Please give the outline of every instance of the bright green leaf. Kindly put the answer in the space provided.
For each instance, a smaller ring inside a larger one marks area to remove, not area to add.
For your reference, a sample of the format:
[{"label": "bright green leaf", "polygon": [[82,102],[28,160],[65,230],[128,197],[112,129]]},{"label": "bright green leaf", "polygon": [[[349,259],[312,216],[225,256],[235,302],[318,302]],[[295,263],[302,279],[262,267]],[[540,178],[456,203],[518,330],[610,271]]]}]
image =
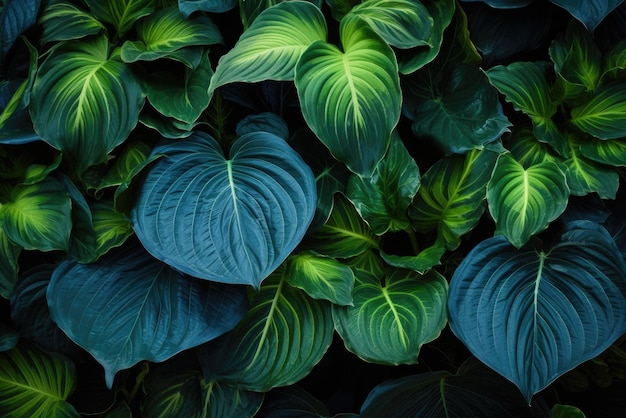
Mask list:
[{"label": "bright green leaf", "polygon": [[441,264],[441,259],[447,249],[441,242],[437,241],[433,245],[422,250],[418,254],[411,256],[403,256],[392,254],[388,254],[382,251],[379,253],[386,263],[394,267],[412,270],[420,274],[423,274],[435,266]]},{"label": "bright green leaf", "polygon": [[59,1],[55,2],[49,2],[42,12],[37,23],[42,27],[42,44],[51,42],[62,41],[77,39],[92,35],[96,35],[106,30],[105,26],[92,15],[71,3],[64,1]]},{"label": "bright green leaf", "polygon": [[583,131],[601,139],[620,139],[626,137],[626,84],[622,82],[613,82],[602,85],[591,97],[587,102],[571,110],[571,123],[575,126]]},{"label": "bright green leaf", "polygon": [[586,416],[581,410],[574,406],[559,404],[555,404],[551,410],[551,418],[585,418]]},{"label": "bright green leaf", "polygon": [[[619,176],[615,168],[594,162],[585,158],[580,152],[579,148],[581,141],[571,137],[571,157],[563,161],[568,186],[572,195],[581,196],[595,192],[603,199],[615,199],[619,185]],[[624,157],[624,164],[626,164],[626,154]]]},{"label": "bright green leaf", "polygon": [[604,164],[618,167],[622,167],[626,166],[626,140],[622,139],[608,140],[602,140],[594,138],[589,138],[580,143],[580,153],[586,158]]},{"label": "bright green leaf", "polygon": [[96,237],[96,247],[95,252],[98,257],[106,253],[113,248],[121,246],[134,233],[130,218],[124,214],[114,210],[112,203],[104,200],[100,200],[92,204],[91,207],[93,221],[93,225]]},{"label": "bright green leaf", "polygon": [[114,160],[113,165],[102,178],[96,190],[100,191],[105,188],[110,187],[119,186],[125,183],[130,183],[136,174],[144,168],[150,163],[160,156],[149,157],[153,146],[145,142],[137,140],[133,140],[126,143],[121,151],[119,156]]},{"label": "bright green leaf", "polygon": [[624,79],[626,75],[626,40],[622,40],[613,46],[605,55],[604,72],[603,76],[607,76],[614,79]]},{"label": "bright green leaf", "polygon": [[[234,2],[238,2],[241,19],[244,27],[244,31],[247,30],[252,23],[264,10],[284,1],[293,1],[291,0],[233,0]],[[306,0],[316,5],[320,10],[322,7],[322,0]],[[228,1],[230,0],[223,0]]]},{"label": "bright green leaf", "polygon": [[96,0],[84,0],[95,17],[102,21],[112,24],[116,30],[118,38],[128,31],[137,20],[154,12],[154,0],[108,0],[104,1]]},{"label": "bright green leaf", "polygon": [[546,143],[538,141],[533,132],[530,128],[521,127],[514,130],[509,138],[510,144],[510,151],[513,157],[525,168],[547,161],[562,161],[559,157],[554,155],[552,148]]}]

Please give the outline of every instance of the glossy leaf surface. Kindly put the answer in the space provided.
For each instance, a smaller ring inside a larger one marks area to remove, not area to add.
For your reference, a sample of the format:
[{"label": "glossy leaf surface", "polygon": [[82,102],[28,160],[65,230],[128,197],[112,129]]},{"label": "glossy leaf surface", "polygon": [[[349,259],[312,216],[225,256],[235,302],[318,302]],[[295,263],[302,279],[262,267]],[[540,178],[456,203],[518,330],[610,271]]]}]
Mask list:
[{"label": "glossy leaf surface", "polygon": [[623,0],[600,0],[591,2],[583,0],[549,0],[553,3],[565,9],[573,16],[584,24],[587,29],[592,33],[601,21],[623,2]]},{"label": "glossy leaf surface", "polygon": [[78,39],[92,35],[96,35],[106,30],[105,26],[97,19],[86,11],[69,2],[62,1],[50,2],[44,9],[38,22],[42,27],[42,43]]},{"label": "glossy leaf surface", "polygon": [[0,62],[3,62],[6,55],[20,35],[35,24],[41,1],[39,0],[8,0],[3,2],[2,8],[0,10]]},{"label": "glossy leaf surface", "polygon": [[93,0],[85,0],[91,12],[97,18],[102,21],[113,25],[118,36],[121,36],[129,30],[137,20],[154,12],[154,0],[109,0],[105,1]]},{"label": "glossy leaf surface", "polygon": [[626,137],[626,84],[619,82],[605,84],[599,88],[593,95],[588,102],[571,110],[571,122],[581,130],[601,139],[621,139]]},{"label": "glossy leaf surface", "polygon": [[178,0],[178,6],[180,11],[187,17],[194,12],[199,11],[218,13],[225,12],[234,8],[237,4],[237,0]]},{"label": "glossy leaf surface", "polygon": [[[619,179],[618,172],[612,167],[597,163],[586,158],[580,153],[578,140],[571,140],[572,144],[570,158],[564,161],[566,179],[572,195],[581,196],[591,193],[597,193],[601,199],[615,199],[619,186]],[[622,157],[625,165],[626,163],[626,153]]]}]

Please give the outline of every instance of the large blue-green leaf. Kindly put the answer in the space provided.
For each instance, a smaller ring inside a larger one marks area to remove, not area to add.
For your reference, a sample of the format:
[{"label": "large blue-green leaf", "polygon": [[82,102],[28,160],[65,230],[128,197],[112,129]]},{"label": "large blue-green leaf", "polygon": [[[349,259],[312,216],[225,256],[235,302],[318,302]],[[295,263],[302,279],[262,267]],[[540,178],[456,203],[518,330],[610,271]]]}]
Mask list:
[{"label": "large blue-green leaf", "polygon": [[49,42],[62,41],[77,39],[92,35],[96,35],[106,30],[106,27],[96,17],[73,4],[67,1],[57,1],[53,2],[49,2],[43,10],[37,23],[42,27],[42,37],[41,42],[44,44]]},{"label": "large blue-green leaf", "polygon": [[579,129],[596,137],[602,139],[621,139],[626,137],[626,83],[617,81],[605,84],[598,88],[587,102],[571,110],[571,123]]},{"label": "large blue-green leaf", "polygon": [[310,169],[296,152],[283,140],[267,132],[248,133],[236,140],[227,158],[215,139],[199,131],[183,142],[168,142],[156,148],[152,153],[166,155],[152,166],[143,183],[132,214],[135,231],[144,245],[155,257],[192,276],[228,283],[259,285],[289,254],[301,240],[311,221],[315,210],[315,180]]},{"label": "large blue-green leaf", "polygon": [[288,1],[277,4],[262,12],[242,35],[232,49],[221,57],[211,81],[210,93],[220,86],[235,82],[256,82],[266,80],[293,80],[295,67],[301,55],[309,45],[316,41],[326,39],[327,28],[324,17],[319,9],[311,3],[302,1]]},{"label": "large blue-green leaf", "polygon": [[69,360],[62,356],[45,352],[36,347],[18,346],[8,351],[0,352],[0,415],[7,417],[41,417],[76,418],[81,417],[71,404],[66,401],[73,392],[76,386],[75,366]]},{"label": "large blue-green leaf", "polygon": [[205,374],[205,378],[233,384],[242,389],[260,392],[265,392],[274,387],[291,385],[305,377],[322,358],[332,341],[333,329],[332,318],[328,302],[311,299],[304,292],[289,285],[285,277],[285,269],[281,268],[268,279],[254,296],[248,313],[232,332],[207,345],[202,355]]},{"label": "large blue-green leaf", "polygon": [[158,11],[143,19],[136,26],[138,41],[127,40],[121,47],[121,57],[124,62],[151,61],[168,56],[186,47],[211,45],[223,42],[218,28],[211,19],[203,15],[195,15],[187,19],[175,8],[169,8]]},{"label": "large blue-green leaf", "polygon": [[553,3],[565,9],[573,16],[584,24],[587,29],[592,33],[601,21],[625,0],[596,0],[592,1],[580,0],[549,0]]},{"label": "large blue-green leaf", "polygon": [[333,306],[333,320],[337,331],[343,340],[346,348],[366,361],[382,364],[392,365],[417,363],[418,356],[421,346],[437,338],[447,322],[446,308],[447,292],[447,282],[443,276],[434,271],[424,275],[407,270],[394,269],[388,272],[382,280],[365,272],[357,272],[355,286],[353,292],[353,306]]},{"label": "large blue-green leaf", "polygon": [[0,226],[0,297],[8,299],[12,293],[18,277],[18,258],[22,249],[10,240],[2,228]]},{"label": "large blue-green leaf", "polygon": [[6,55],[13,45],[19,36],[35,24],[41,1],[39,0],[5,0],[0,9],[0,67],[1,67]]},{"label": "large blue-green leaf", "polygon": [[116,251],[92,264],[78,264],[65,261],[54,270],[48,286],[47,296],[51,317],[71,339],[92,354],[105,368],[107,387],[111,387],[116,373],[143,360],[161,362],[180,352],[215,338],[233,328],[247,311],[244,288],[196,280],[172,269],[151,257],[138,245]]},{"label": "large blue-green leaf", "polygon": [[487,186],[487,198],[489,210],[496,223],[496,233],[504,235],[515,247],[521,247],[529,240],[531,236],[542,231],[565,210],[570,192],[565,175],[557,163],[550,161],[544,162],[525,168],[508,153],[500,155],[493,171],[492,177]]},{"label": "large blue-green leaf", "polygon": [[237,6],[237,0],[178,0],[178,8],[187,18],[193,13],[198,11],[220,13],[228,11]]},{"label": "large blue-green leaf", "polygon": [[451,329],[480,360],[516,384],[527,400],[569,370],[601,353],[626,331],[626,265],[612,238],[604,228],[588,221],[579,221],[569,224],[558,243],[549,250],[530,248],[519,250],[509,244],[504,237],[492,237],[478,244],[465,258],[455,272],[450,283],[448,305]]},{"label": "large blue-green leaf", "polygon": [[335,158],[344,163],[354,172],[365,177],[371,176],[377,164],[384,156],[390,142],[391,134],[399,119],[401,104],[401,94],[396,60],[393,51],[370,27],[366,22],[356,16],[343,18],[340,27],[340,37],[345,51],[340,51],[335,45],[321,41],[313,43],[302,55],[296,67],[295,81],[303,115],[309,127],[328,148]]},{"label": "large blue-green leaf", "polygon": [[110,46],[106,37],[102,36],[94,39],[64,42],[52,51],[41,65],[33,86],[30,109],[36,132],[48,143],[63,152],[64,158],[70,161],[79,173],[92,165],[106,161],[108,153],[124,141],[137,123],[140,110],[143,104],[144,98],[141,88],[131,69],[117,58],[110,56]]}]

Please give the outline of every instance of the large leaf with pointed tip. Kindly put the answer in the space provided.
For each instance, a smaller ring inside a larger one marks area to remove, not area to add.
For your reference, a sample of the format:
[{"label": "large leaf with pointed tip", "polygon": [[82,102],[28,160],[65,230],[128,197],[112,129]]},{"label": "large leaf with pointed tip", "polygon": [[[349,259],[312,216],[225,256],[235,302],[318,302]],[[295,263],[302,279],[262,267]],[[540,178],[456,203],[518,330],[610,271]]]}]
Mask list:
[{"label": "large leaf with pointed tip", "polygon": [[62,41],[77,39],[92,35],[96,35],[106,30],[106,27],[96,17],[71,3],[65,1],[49,2],[44,9],[38,21],[42,28],[42,37],[41,42],[44,44],[49,42]]},{"label": "large leaf with pointed tip", "polygon": [[435,163],[422,177],[422,183],[409,212],[413,221],[412,226],[419,232],[428,232],[435,229],[447,249],[452,250],[458,247],[461,237],[475,227],[482,215],[485,208],[486,186],[491,177],[491,173],[498,154],[489,150],[473,150],[464,155],[452,155],[444,158]]},{"label": "large leaf with pointed tip", "polygon": [[311,3],[302,1],[287,1],[275,5],[262,12],[242,35],[232,49],[220,58],[214,75],[211,81],[210,93],[220,86],[235,82],[257,82],[265,80],[293,80],[295,66],[304,50],[315,41],[326,39],[327,29],[324,17],[319,9]]},{"label": "large leaf with pointed tip", "polygon": [[53,319],[72,340],[92,354],[105,368],[107,386],[111,388],[116,372],[128,368],[142,360],[158,362],[163,361],[182,351],[209,341],[232,329],[246,312],[247,306],[244,288],[196,280],[172,269],[151,257],[138,244],[113,253],[92,264],[78,264],[65,261],[54,270],[48,286],[47,295],[50,312]]},{"label": "large leaf with pointed tip", "polygon": [[493,171],[492,177],[487,186],[487,199],[489,210],[496,223],[496,233],[504,235],[513,245],[519,248],[527,242],[531,236],[542,231],[565,210],[570,192],[564,173],[556,163],[548,161],[534,165],[526,169],[508,153],[500,155]]},{"label": "large leaf with pointed tip", "polygon": [[447,282],[443,276],[433,271],[423,276],[411,271],[398,269],[388,272],[382,280],[365,272],[357,272],[356,283],[353,292],[353,306],[333,306],[333,320],[337,331],[348,349],[366,361],[388,365],[415,364],[422,345],[437,338],[447,322],[446,308],[447,292]]},{"label": "large leaf with pointed tip", "polygon": [[577,221],[568,225],[558,243],[549,250],[530,248],[518,250],[500,236],[487,239],[473,248],[456,270],[450,282],[448,305],[450,325],[453,331],[471,352],[487,365],[515,383],[527,400],[569,370],[601,353],[625,332],[626,288],[626,265],[612,238],[603,227],[588,221]]},{"label": "large leaf with pointed tip", "polygon": [[254,296],[248,313],[232,332],[207,345],[206,351],[202,353],[205,377],[209,380],[231,383],[242,389],[260,392],[265,392],[274,387],[291,385],[305,377],[322,358],[331,343],[334,330],[328,302],[311,299],[304,292],[289,285],[286,280],[283,267],[268,278]]},{"label": "large leaf with pointed tip", "polygon": [[51,178],[48,178],[39,183],[28,185],[18,185],[12,188],[10,201],[0,206],[0,227],[11,241],[26,249],[43,251],[60,250],[67,250],[69,246],[69,239],[72,226],[71,215],[71,204],[69,196],[61,183]]},{"label": "large leaf with pointed tip", "polygon": [[340,51],[335,45],[321,41],[313,43],[302,55],[296,67],[295,81],[303,115],[308,125],[336,159],[344,163],[354,172],[365,177],[371,176],[377,164],[384,156],[390,142],[391,134],[400,117],[401,97],[397,65],[393,51],[370,27],[366,22],[356,16],[343,18],[340,27],[340,35],[344,50]]},{"label": "large leaf with pointed tip", "polygon": [[85,0],[92,14],[100,20],[112,24],[116,31],[119,38],[128,31],[137,20],[154,12],[154,0],[109,0],[105,1],[95,0]]},{"label": "large leaf with pointed tip", "polygon": [[0,226],[0,296],[7,299],[11,296],[18,277],[18,258],[22,249],[12,242]]},{"label": "large leaf with pointed tip", "polygon": [[0,352],[0,415],[8,417],[41,417],[52,416],[62,418],[80,416],[71,404],[66,401],[75,389],[76,380],[74,365],[67,359],[61,356],[43,351],[34,347],[22,346],[17,346],[8,351]]},{"label": "large leaf with pointed tip", "polygon": [[601,139],[621,139],[626,137],[626,84],[623,82],[614,82],[605,84],[598,88],[587,102],[571,110],[571,123],[575,126],[583,131]]},{"label": "large leaf with pointed tip", "polygon": [[211,19],[203,15],[195,15],[187,19],[174,7],[161,10],[152,14],[139,22],[136,28],[138,41],[127,40],[121,47],[121,57],[124,62],[150,61],[169,56],[179,50],[186,47],[211,45],[223,42],[218,28]]},{"label": "large leaf with pointed tip", "polygon": [[106,161],[108,153],[124,141],[137,123],[140,110],[143,104],[144,98],[141,88],[132,71],[127,65],[110,55],[110,46],[106,37],[102,36],[88,41],[68,41],[58,45],[47,57],[40,67],[32,89],[30,110],[36,132],[48,143],[63,152],[64,158],[70,161],[78,172],[82,172],[89,166]]},{"label": "large leaf with pointed tip", "polygon": [[314,178],[310,169],[296,152],[283,140],[267,132],[248,133],[237,139],[226,157],[219,144],[209,135],[199,132],[182,142],[167,142],[153,150],[153,154],[165,154],[150,169],[143,183],[131,215],[137,235],[145,246],[155,257],[192,276],[227,283],[259,285],[289,254],[301,240],[313,217],[316,199]]},{"label": "large leaf with pointed tip", "polygon": [[625,0],[596,0],[592,1],[578,0],[549,0],[553,3],[567,10],[570,14],[583,23],[589,32],[593,32],[600,22]]},{"label": "large leaf with pointed tip", "polygon": [[0,63],[4,62],[5,57],[19,36],[35,24],[41,1],[39,0],[5,0],[0,9]]}]

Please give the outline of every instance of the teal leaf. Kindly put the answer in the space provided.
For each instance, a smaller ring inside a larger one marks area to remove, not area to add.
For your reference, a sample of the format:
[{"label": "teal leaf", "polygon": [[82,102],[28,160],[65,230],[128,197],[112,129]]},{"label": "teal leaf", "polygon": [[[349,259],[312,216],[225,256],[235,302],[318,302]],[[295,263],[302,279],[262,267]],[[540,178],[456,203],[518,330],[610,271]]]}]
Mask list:
[{"label": "teal leaf", "polygon": [[19,267],[18,263],[18,259],[21,252],[21,248],[10,240],[2,228],[0,226],[0,296],[6,299],[10,298],[17,280]]},{"label": "teal leaf", "polygon": [[340,36],[345,52],[340,51],[335,45],[321,41],[313,43],[302,55],[296,67],[295,82],[301,104],[301,109],[307,124],[336,159],[344,163],[356,174],[366,177],[371,176],[377,164],[384,156],[390,142],[391,134],[399,119],[401,104],[401,94],[396,60],[393,51],[370,27],[367,23],[356,16],[342,20],[340,27]]},{"label": "teal leaf", "polygon": [[406,364],[415,364],[422,345],[437,338],[447,322],[446,308],[447,292],[447,282],[444,277],[434,271],[425,275],[421,275],[407,270],[392,270],[386,274],[383,280],[361,271],[356,273],[356,282],[353,292],[353,306],[333,306],[333,320],[337,331],[343,340],[347,349],[368,362],[391,365]]},{"label": "teal leaf", "polygon": [[612,238],[603,227],[588,221],[570,223],[561,236],[561,240],[548,251],[532,248],[518,250],[501,237],[490,238],[475,246],[457,268],[450,282],[448,305],[451,329],[472,353],[487,365],[515,383],[527,400],[569,370],[598,355],[612,344],[625,331],[626,281],[624,261]]},{"label": "teal leaf", "polygon": [[0,322],[0,352],[9,351],[17,345],[19,338],[19,333],[15,330],[7,326]]},{"label": "teal leaf", "polygon": [[110,46],[107,38],[103,36],[87,41],[68,41],[58,45],[47,57],[41,65],[33,86],[30,110],[36,132],[50,145],[62,151],[65,159],[70,161],[78,172],[82,172],[89,166],[106,161],[108,153],[125,140],[137,123],[140,110],[143,104],[144,98],[141,88],[132,71],[128,66],[109,55]]},{"label": "teal leaf", "polygon": [[593,32],[600,22],[624,1],[622,0],[599,0],[591,2],[583,0],[549,0],[553,3],[565,9],[574,17],[583,23],[588,31]]},{"label": "teal leaf", "polygon": [[289,128],[286,122],[282,117],[275,113],[269,112],[264,112],[259,114],[249,115],[237,123],[236,130],[237,135],[240,136],[250,133],[262,131],[271,133],[282,139],[287,140],[289,139]]},{"label": "teal leaf", "polygon": [[292,254],[287,260],[287,264],[285,276],[288,283],[292,286],[302,289],[310,296],[315,299],[327,300],[337,305],[352,305],[352,293],[355,279],[353,271],[347,266],[332,258],[321,256],[311,251],[306,251],[295,254]]},{"label": "teal leaf", "polygon": [[51,177],[39,183],[31,185],[17,185],[12,189],[10,200],[0,207],[0,227],[11,241],[23,248],[31,250],[49,251],[54,250],[67,250],[69,246],[70,231],[72,227],[71,214],[71,201],[63,185]]},{"label": "teal leaf", "polygon": [[247,309],[244,289],[190,278],[153,259],[140,246],[136,245],[113,253],[92,264],[78,264],[65,261],[54,270],[48,286],[47,296],[51,317],[71,339],[90,353],[105,369],[107,386],[111,388],[116,372],[128,368],[142,360],[158,362],[163,361],[182,351],[199,345],[217,337],[233,328],[242,317]]},{"label": "teal leaf", "polygon": [[74,365],[65,357],[55,354],[46,352],[36,348],[19,345],[8,351],[0,352],[0,408],[0,415],[10,417],[25,417],[52,416],[62,418],[77,418],[81,416],[67,400],[76,387],[76,375]]},{"label": "teal leaf", "polygon": [[137,20],[154,12],[154,0],[109,0],[105,1],[93,0],[85,0],[92,14],[101,21],[112,24],[116,31],[118,37],[124,35],[133,25]]},{"label": "teal leaf", "polygon": [[393,134],[389,150],[384,158],[375,168],[374,175],[370,178],[364,178],[354,175],[349,180],[347,190],[347,196],[354,205],[360,215],[377,235],[381,235],[390,230],[394,231],[403,230],[409,228],[409,222],[406,212],[420,186],[420,175],[418,166],[407,150],[399,136]]},{"label": "teal leaf", "polygon": [[59,1],[55,2],[49,2],[43,10],[38,22],[42,29],[42,37],[41,42],[44,44],[51,42],[63,41],[83,38],[92,35],[97,35],[106,30],[106,28],[96,17],[73,4],[65,1]]},{"label": "teal leaf", "polygon": [[301,240],[311,221],[315,210],[315,180],[310,169],[296,152],[283,140],[268,132],[258,132],[244,135],[235,141],[227,158],[217,142],[206,134],[199,132],[182,142],[168,142],[154,149],[153,153],[166,155],[151,167],[144,181],[131,214],[137,236],[154,256],[177,269],[195,277],[227,283],[259,285],[289,254]]},{"label": "teal leaf", "polygon": [[195,15],[187,19],[175,8],[168,8],[156,12],[141,20],[136,27],[138,40],[134,41],[128,40],[121,46],[121,59],[127,63],[139,61],[151,61],[161,58],[166,58],[180,50],[186,47],[211,45],[221,43],[222,39],[219,29],[208,16],[200,15]]},{"label": "teal leaf", "polygon": [[309,45],[318,40],[325,40],[327,32],[326,22],[322,13],[316,6],[311,3],[302,1],[287,1],[275,5],[262,12],[242,35],[232,49],[220,58],[209,88],[210,94],[219,87],[223,85],[235,82],[244,82],[251,83],[266,80],[293,80],[295,67],[301,55]]},{"label": "teal leaf", "polygon": [[496,223],[496,234],[502,234],[517,248],[522,246],[534,235],[542,231],[565,210],[570,192],[564,173],[556,163],[548,161],[534,165],[526,169],[512,157],[508,152],[499,156],[492,177],[487,186],[487,199],[489,210]]},{"label": "teal leaf", "polygon": [[5,57],[19,36],[35,24],[41,1],[39,0],[5,0],[0,11],[0,63],[4,62]]},{"label": "teal leaf", "polygon": [[248,313],[232,332],[209,344],[201,354],[206,378],[232,384],[241,389],[259,392],[265,392],[275,387],[291,385],[305,377],[322,358],[331,343],[334,330],[328,302],[311,299],[304,292],[288,285],[282,267],[265,281],[253,298]]},{"label": "teal leaf", "polygon": [[187,18],[193,13],[199,11],[217,13],[227,12],[237,6],[237,0],[178,0],[178,7],[181,13]]},{"label": "teal leaf", "polygon": [[601,139],[621,139],[626,137],[626,85],[622,82],[614,82],[604,84],[594,92],[587,102],[571,110],[571,123],[584,132]]},{"label": "teal leaf", "polygon": [[403,113],[413,121],[412,130],[417,137],[431,137],[446,154],[463,153],[474,148],[479,148],[500,138],[508,129],[510,122],[504,114],[499,99],[497,91],[493,89],[482,73],[476,67],[466,64],[458,64],[439,86],[432,85],[432,77],[416,77],[408,80],[404,86],[405,98]]}]

